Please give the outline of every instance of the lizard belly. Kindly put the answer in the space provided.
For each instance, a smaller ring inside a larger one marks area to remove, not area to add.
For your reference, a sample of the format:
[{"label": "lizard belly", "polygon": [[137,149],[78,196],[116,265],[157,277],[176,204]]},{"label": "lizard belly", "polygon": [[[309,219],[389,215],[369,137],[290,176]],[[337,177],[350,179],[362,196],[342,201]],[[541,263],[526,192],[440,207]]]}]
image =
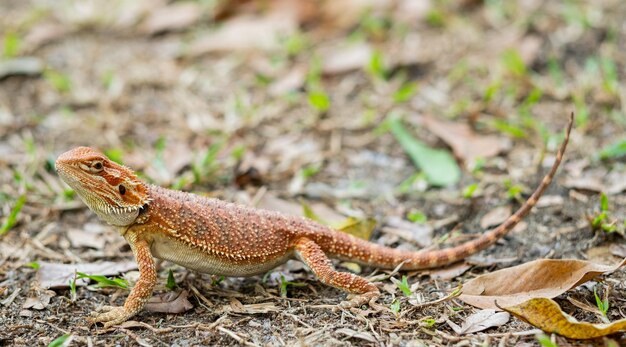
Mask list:
[{"label": "lizard belly", "polygon": [[281,257],[269,259],[263,262],[248,262],[231,260],[226,258],[206,253],[202,249],[188,245],[180,241],[164,235],[154,236],[151,246],[151,251],[154,256],[160,259],[167,260],[192,270],[204,273],[227,276],[249,276],[263,274],[281,264],[292,258],[292,252],[288,252]]}]

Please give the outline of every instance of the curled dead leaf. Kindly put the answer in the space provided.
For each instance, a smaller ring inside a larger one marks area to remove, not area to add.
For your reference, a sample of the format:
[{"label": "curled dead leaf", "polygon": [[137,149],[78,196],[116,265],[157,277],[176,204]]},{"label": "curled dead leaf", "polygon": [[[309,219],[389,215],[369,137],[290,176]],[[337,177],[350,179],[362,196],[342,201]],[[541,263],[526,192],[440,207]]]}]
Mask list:
[{"label": "curled dead leaf", "polygon": [[50,302],[52,297],[56,296],[55,292],[51,290],[45,290],[34,296],[28,297],[21,308],[27,309],[30,308],[37,310],[43,310],[48,306]]},{"label": "curled dead leaf", "polygon": [[499,137],[492,135],[488,135],[476,134],[469,125],[463,123],[442,121],[430,116],[423,117],[423,125],[430,131],[447,143],[452,149],[455,155],[464,161],[466,165],[471,164],[480,158],[487,158],[495,156],[504,149],[503,142]]},{"label": "curled dead leaf", "polygon": [[626,331],[626,319],[619,320],[608,324],[595,324],[584,322],[580,322],[571,316],[562,311],[558,304],[553,300],[546,298],[534,298],[517,305],[508,307],[500,307],[504,310],[536,327],[548,333],[554,333],[568,338],[579,339],[591,339],[606,336],[618,332]]},{"label": "curled dead leaf", "polygon": [[514,306],[533,298],[544,297],[552,298],[599,275],[612,272],[626,264],[626,259],[615,265],[603,265],[581,260],[571,259],[558,260],[554,259],[540,259],[513,267],[507,268],[476,277],[463,285],[463,291],[459,299],[471,305],[481,308],[489,308],[493,309],[500,308],[495,304],[496,300],[500,306],[505,307]]},{"label": "curled dead leaf", "polygon": [[378,343],[378,342],[373,335],[368,332],[362,331],[357,331],[347,328],[342,328],[335,331],[335,332],[339,334],[344,335],[349,338],[354,338],[364,340],[373,343]]},{"label": "curled dead leaf", "polygon": [[181,313],[187,311],[193,308],[193,305],[189,302],[188,298],[189,294],[187,290],[183,290],[179,292],[168,292],[161,295],[151,297],[144,308],[148,311],[155,312],[170,313],[168,314]]},{"label": "curled dead leaf", "polygon": [[200,17],[202,13],[202,9],[200,5],[192,2],[180,2],[182,3],[177,3],[157,9],[150,15],[142,25],[141,30],[146,33],[152,35],[166,31],[175,30],[180,30],[188,27],[195,23]]},{"label": "curled dead leaf", "polygon": [[189,55],[193,57],[213,52],[224,51],[253,50],[257,49],[264,50],[275,50],[281,47],[280,37],[287,37],[295,32],[297,28],[297,21],[295,17],[286,16],[281,14],[270,14],[263,16],[239,16],[224,22],[221,27],[214,31],[204,35],[190,45]]},{"label": "curled dead leaf", "polygon": [[463,274],[472,267],[469,263],[461,262],[447,267],[432,270],[428,273],[431,278],[445,281],[453,279]]},{"label": "curled dead leaf", "polygon": [[[36,278],[41,288],[68,288],[70,282],[74,277],[75,272],[81,272],[106,276],[117,275],[137,268],[135,261],[125,261],[123,262],[106,262],[90,263],[68,264],[63,264],[44,262],[39,262],[40,266],[36,274]],[[76,286],[84,286],[88,283],[88,279],[76,279]]]},{"label": "curled dead leaf", "polygon": [[507,323],[511,316],[506,312],[498,312],[492,309],[485,310],[481,310],[467,317],[461,327],[448,320],[448,323],[457,334],[461,335],[474,333],[482,331],[492,327],[498,327]]}]

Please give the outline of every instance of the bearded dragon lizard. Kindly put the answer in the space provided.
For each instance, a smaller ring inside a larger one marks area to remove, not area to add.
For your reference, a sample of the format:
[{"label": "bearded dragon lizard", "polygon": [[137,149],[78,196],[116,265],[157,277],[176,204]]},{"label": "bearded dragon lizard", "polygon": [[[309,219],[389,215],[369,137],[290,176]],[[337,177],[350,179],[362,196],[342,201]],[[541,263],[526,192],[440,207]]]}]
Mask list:
[{"label": "bearded dragon lizard", "polygon": [[277,212],[262,210],[148,184],[139,179],[131,169],[116,163],[97,151],[87,147],[78,147],[60,155],[55,164],[61,179],[74,189],[87,206],[103,220],[114,226],[130,245],[141,274],[122,307],[104,307],[102,312],[92,312],[92,322],[101,322],[107,327],[123,322],[140,312],[152,294],[157,280],[157,274],[154,257],[170,261],[195,271],[226,276],[246,276],[262,274],[292,258],[297,258],[306,264],[321,282],[353,294],[352,300],[341,302],[342,307],[351,307],[374,301],[381,293],[373,283],[355,274],[335,271],[329,257],[391,270],[401,264],[403,271],[438,267],[456,262],[493,244],[510,230],[531,210],[552,180],[562,160],[572,126],[572,116],[553,166],[527,201],[501,225],[477,238],[452,248],[425,252],[404,251],[381,246],[332,229],[309,219],[283,215]]}]

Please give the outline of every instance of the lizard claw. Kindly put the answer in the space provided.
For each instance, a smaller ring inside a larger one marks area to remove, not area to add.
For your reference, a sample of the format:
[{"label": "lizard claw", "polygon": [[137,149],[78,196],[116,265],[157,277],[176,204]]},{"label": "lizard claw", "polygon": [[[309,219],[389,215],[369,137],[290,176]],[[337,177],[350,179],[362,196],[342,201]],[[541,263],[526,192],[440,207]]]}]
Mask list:
[{"label": "lizard claw", "polygon": [[366,292],[366,293],[350,296],[349,295],[349,300],[344,301],[339,304],[339,308],[344,309],[358,308],[363,305],[368,304],[373,307],[376,306],[375,302],[380,296],[380,292]]},{"label": "lizard claw", "polygon": [[99,323],[103,323],[105,329],[110,327],[121,323],[127,320],[133,316],[133,314],[127,311],[124,307],[105,306],[101,308],[101,312],[93,312],[90,314],[91,318],[89,320],[91,324]]}]

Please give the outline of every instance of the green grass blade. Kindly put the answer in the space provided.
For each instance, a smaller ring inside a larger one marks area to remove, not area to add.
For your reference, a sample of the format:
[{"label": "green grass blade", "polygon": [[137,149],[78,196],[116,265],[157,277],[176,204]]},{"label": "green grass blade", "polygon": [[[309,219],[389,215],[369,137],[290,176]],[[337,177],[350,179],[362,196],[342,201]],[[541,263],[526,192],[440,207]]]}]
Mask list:
[{"label": "green grass blade", "polygon": [[10,213],[5,220],[0,228],[0,235],[2,235],[9,231],[17,222],[17,218],[20,212],[26,201],[26,195],[21,195],[17,200],[13,208]]},{"label": "green grass blade", "polygon": [[447,151],[428,147],[427,145],[413,138],[403,125],[401,120],[397,118],[391,118],[389,121],[389,126],[392,133],[400,144],[410,157],[416,166],[423,171],[428,182],[435,186],[447,186],[455,184],[460,180],[461,174],[460,168],[451,154]]}]

